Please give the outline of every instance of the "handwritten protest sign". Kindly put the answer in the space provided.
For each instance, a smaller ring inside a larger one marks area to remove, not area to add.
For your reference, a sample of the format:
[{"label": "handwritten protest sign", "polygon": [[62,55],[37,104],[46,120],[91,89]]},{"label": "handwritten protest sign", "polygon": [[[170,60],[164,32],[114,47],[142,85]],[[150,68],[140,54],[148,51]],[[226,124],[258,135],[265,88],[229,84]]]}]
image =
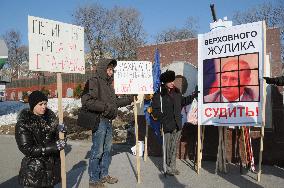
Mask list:
[{"label": "handwritten protest sign", "polygon": [[115,69],[114,77],[114,81],[115,93],[118,94],[152,94],[153,92],[153,84],[152,67],[152,63],[148,61],[118,61],[117,65]]},{"label": "handwritten protest sign", "polygon": [[28,19],[28,27],[29,49],[29,70],[36,71],[62,72],[67,73],[85,73],[84,48],[84,28],[77,26],[56,21],[41,18],[37,17],[29,16]]}]

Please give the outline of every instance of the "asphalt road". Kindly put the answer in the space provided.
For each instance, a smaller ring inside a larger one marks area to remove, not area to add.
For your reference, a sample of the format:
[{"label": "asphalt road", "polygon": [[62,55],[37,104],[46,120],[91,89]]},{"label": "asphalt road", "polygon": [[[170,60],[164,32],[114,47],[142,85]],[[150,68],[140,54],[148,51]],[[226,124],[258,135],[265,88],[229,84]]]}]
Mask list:
[{"label": "asphalt road", "polygon": [[[282,188],[284,184],[284,169],[274,166],[263,166],[263,173],[260,184],[256,180],[256,174],[250,173],[242,176],[239,172],[239,167],[230,164],[228,165],[229,173],[227,174],[214,174],[215,170],[215,162],[209,161],[202,162],[202,168],[200,173],[198,176],[193,169],[193,165],[191,161],[177,160],[177,166],[181,173],[179,176],[171,177],[165,177],[161,173],[160,169],[162,169],[162,158],[151,157],[145,162],[141,159],[141,184],[137,184],[135,171],[136,169],[136,158],[130,152],[130,146],[116,144],[113,148],[113,156],[112,163],[110,167],[110,175],[118,177],[119,181],[116,185],[106,185],[109,187],[129,188],[133,187],[158,188],[166,187],[170,188],[177,187],[211,187],[220,187],[224,188],[235,187],[241,187],[256,188],[265,187]],[[68,144],[66,159],[67,187],[87,188],[89,179],[87,170],[89,151],[91,144],[90,142],[78,141],[69,141]],[[22,157],[24,156],[18,150],[13,136],[0,135],[0,188],[16,188],[20,187],[17,182],[17,177]],[[56,188],[61,187],[58,184]]]}]

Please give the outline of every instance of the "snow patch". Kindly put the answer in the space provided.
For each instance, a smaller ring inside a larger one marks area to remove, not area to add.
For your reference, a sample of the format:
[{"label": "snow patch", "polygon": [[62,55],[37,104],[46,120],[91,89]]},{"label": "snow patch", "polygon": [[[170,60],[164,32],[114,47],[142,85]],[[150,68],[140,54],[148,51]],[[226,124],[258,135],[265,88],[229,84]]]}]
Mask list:
[{"label": "snow patch", "polygon": [[[29,105],[18,101],[3,101],[5,102],[0,102],[0,126],[5,125],[15,124],[16,122],[17,116],[18,114],[21,110],[29,107]],[[62,107],[64,112],[70,113],[75,109],[76,109],[82,106],[81,104],[81,100],[80,99],[68,98],[63,98],[62,101]],[[48,108],[49,108],[54,112],[57,114],[58,112],[58,98],[48,99]]]}]

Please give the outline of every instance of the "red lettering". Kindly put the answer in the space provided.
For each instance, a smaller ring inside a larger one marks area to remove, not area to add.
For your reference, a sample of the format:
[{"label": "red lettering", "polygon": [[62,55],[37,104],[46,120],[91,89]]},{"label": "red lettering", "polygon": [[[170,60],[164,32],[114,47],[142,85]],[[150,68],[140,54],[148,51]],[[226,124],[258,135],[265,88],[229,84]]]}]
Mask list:
[{"label": "red lettering", "polygon": [[245,110],[245,107],[236,107],[239,109],[240,117],[242,117],[242,112],[244,108]]},{"label": "red lettering", "polygon": [[[207,117],[211,117],[212,116],[211,111],[213,109],[209,108],[206,108],[205,110],[205,114]],[[211,114],[208,114],[208,110],[210,113]]]}]

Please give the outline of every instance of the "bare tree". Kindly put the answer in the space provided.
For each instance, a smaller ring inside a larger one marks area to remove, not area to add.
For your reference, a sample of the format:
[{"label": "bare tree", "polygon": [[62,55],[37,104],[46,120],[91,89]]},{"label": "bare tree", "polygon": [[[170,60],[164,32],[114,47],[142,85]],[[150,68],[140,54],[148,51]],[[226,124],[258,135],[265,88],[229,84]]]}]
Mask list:
[{"label": "bare tree", "polygon": [[85,37],[85,41],[90,51],[90,58],[93,64],[94,63],[95,63],[97,59],[105,56],[107,49],[107,40],[111,30],[112,30],[112,20],[109,11],[98,4],[93,4],[89,5],[86,5],[79,7],[75,9],[72,16],[73,16],[75,24],[79,25],[83,27],[84,27]]},{"label": "bare tree", "polygon": [[94,63],[99,58],[112,56],[119,59],[132,59],[136,57],[136,47],[144,43],[144,33],[140,16],[139,12],[133,8],[125,8],[115,7],[112,9],[107,9],[98,4],[93,4],[80,7],[74,10],[73,16],[75,23],[84,27],[85,33],[85,41],[90,51],[88,58]]},{"label": "bare tree", "polygon": [[167,42],[172,41],[185,39],[192,38],[196,37],[197,33],[199,27],[198,20],[192,17],[189,17],[186,21],[185,25],[184,27],[179,29],[177,28],[169,28],[159,33],[158,34],[155,38],[157,43],[162,42]]},{"label": "bare tree", "polygon": [[[8,48],[8,60],[6,68],[7,70],[5,71],[7,75],[5,76],[8,76],[12,78],[19,78],[19,75],[21,75],[20,70],[21,65],[25,62],[28,61],[28,47],[21,44],[21,35],[19,31],[11,30],[10,30],[3,35],[3,39],[4,39]],[[27,70],[22,70],[25,71]]]},{"label": "bare tree", "polygon": [[196,37],[199,29],[199,19],[191,16],[189,16],[186,21],[185,24],[185,29],[186,29],[192,33],[192,37],[190,38],[195,37]]},{"label": "bare tree", "polygon": [[142,19],[140,18],[140,14],[135,8],[131,8],[114,7],[111,11],[113,20],[114,28],[111,35],[109,39],[109,46],[110,50],[115,58],[120,59],[127,60],[132,59],[136,59],[137,47],[145,43],[145,33],[143,29],[142,23]]},{"label": "bare tree", "polygon": [[284,0],[279,0],[275,2],[274,1],[274,5],[272,2],[265,2],[255,7],[242,11],[238,11],[233,15],[233,19],[234,23],[239,24],[254,22],[258,21],[265,20],[267,25],[270,27],[278,27],[280,28],[281,40],[282,42],[281,47],[281,51],[282,63],[284,60],[284,9]]}]

